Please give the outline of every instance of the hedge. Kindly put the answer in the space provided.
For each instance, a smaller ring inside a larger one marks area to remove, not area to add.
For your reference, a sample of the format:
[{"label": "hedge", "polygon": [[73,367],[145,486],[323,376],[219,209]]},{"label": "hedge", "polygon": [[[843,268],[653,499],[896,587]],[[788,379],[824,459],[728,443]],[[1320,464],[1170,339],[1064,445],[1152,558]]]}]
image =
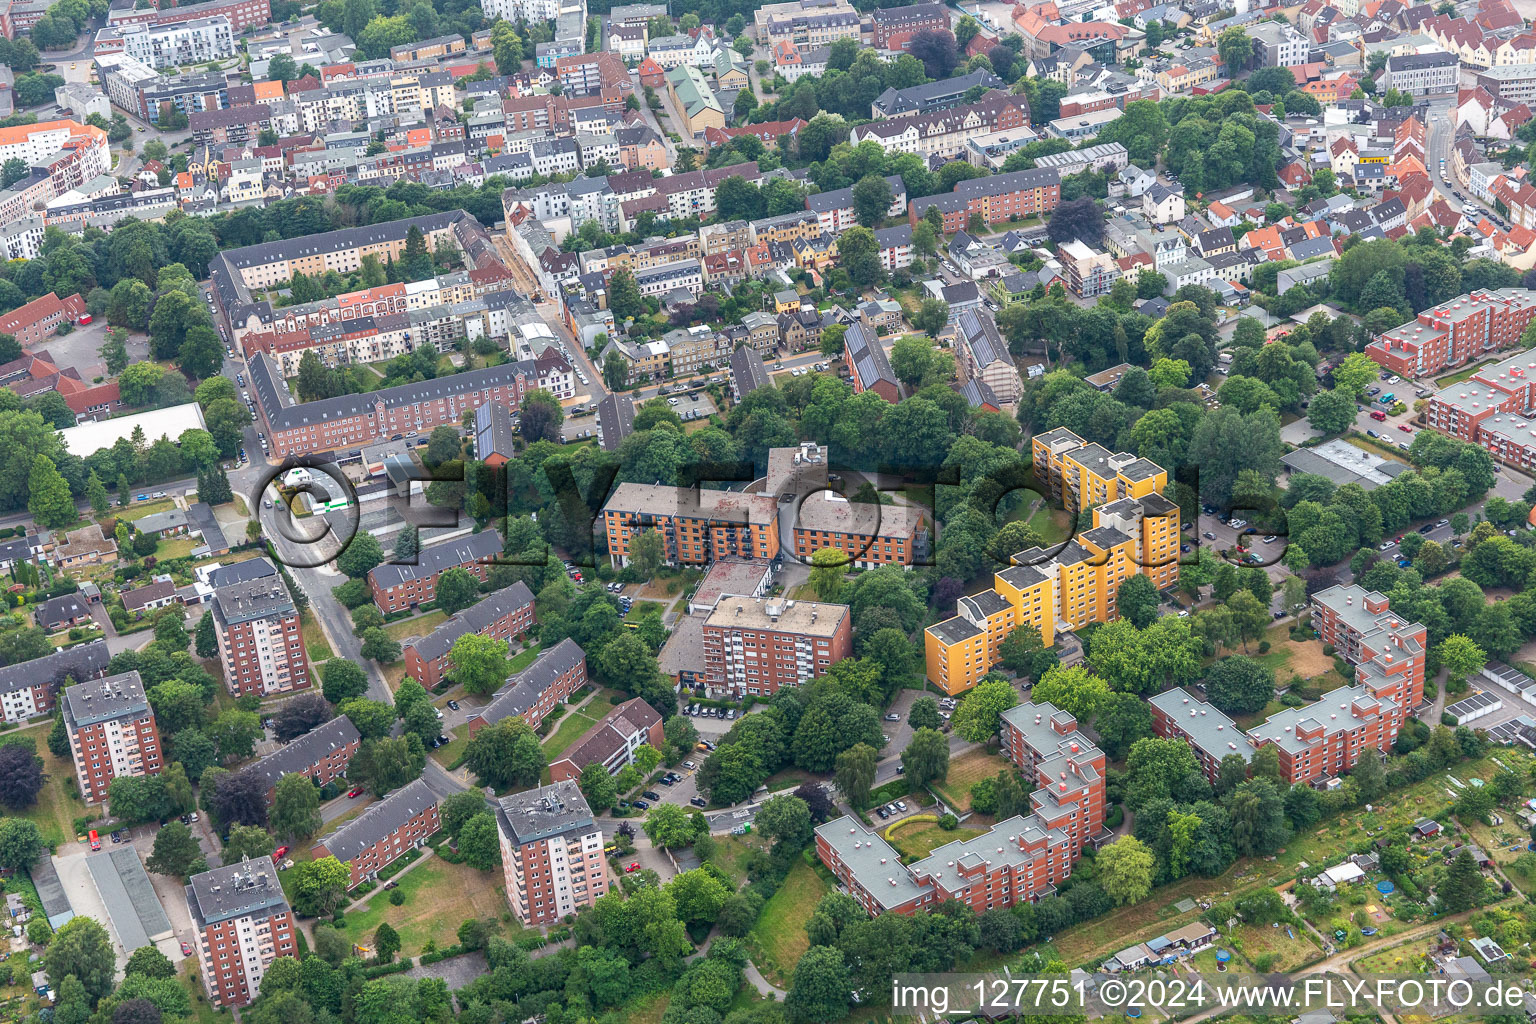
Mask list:
[{"label": "hedge", "polygon": [[459,943],[424,953],[419,958],[421,965],[428,965],[467,952]]},{"label": "hedge", "polygon": [[378,871],[376,877],[381,881],[386,880],[399,872],[422,856],[421,850],[413,847],[398,858]]},{"label": "hedge", "polygon": [[883,833],[884,837],[887,841],[891,840],[893,831],[911,822],[939,822],[939,816],[932,814],[914,814],[900,820],[886,827]]},{"label": "hedge", "polygon": [[364,978],[371,979],[391,974],[400,973],[410,969],[415,965],[410,957],[406,957],[392,963],[365,967],[361,972]]}]

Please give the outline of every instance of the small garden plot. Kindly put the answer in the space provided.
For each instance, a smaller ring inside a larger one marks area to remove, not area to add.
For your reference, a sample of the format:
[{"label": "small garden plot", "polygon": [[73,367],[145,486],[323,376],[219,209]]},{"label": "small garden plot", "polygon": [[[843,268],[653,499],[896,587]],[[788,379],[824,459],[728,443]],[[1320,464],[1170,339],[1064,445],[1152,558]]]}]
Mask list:
[{"label": "small garden plot", "polygon": [[970,809],[970,789],[982,779],[993,778],[1001,771],[1013,769],[1011,762],[999,755],[990,753],[983,748],[976,748],[951,761],[946,779],[940,783],[932,783],[931,788],[957,813],[968,813]]},{"label": "small garden plot", "polygon": [[426,636],[449,617],[445,612],[434,610],[420,616],[399,620],[386,624],[383,628],[387,635],[400,642],[410,636]]},{"label": "small garden plot", "polygon": [[1423,940],[1416,940],[1405,944],[1376,952],[1355,961],[1353,965],[1359,973],[1389,975],[1418,973],[1422,970],[1432,946]]},{"label": "small garden plot", "polygon": [[1289,971],[1321,957],[1321,951],[1301,925],[1281,922],[1273,926],[1242,925],[1236,930],[1233,943],[1256,971]]}]

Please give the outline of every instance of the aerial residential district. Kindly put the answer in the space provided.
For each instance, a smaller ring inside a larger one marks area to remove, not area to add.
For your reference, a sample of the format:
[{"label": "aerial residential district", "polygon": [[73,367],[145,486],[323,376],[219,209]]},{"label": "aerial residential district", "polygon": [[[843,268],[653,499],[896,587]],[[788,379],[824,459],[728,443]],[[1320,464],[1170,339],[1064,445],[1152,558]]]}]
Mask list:
[{"label": "aerial residential district", "polygon": [[[815,1024],[1049,1019],[1026,1007],[913,1008],[908,978],[1068,980],[1080,998],[1060,1019],[1536,1023],[1536,0],[1027,0],[1023,2],[468,0],[0,0],[0,889],[0,1024]],[[1509,986],[1502,1008],[1112,1003],[1130,981],[1189,982],[1223,976],[1413,978]]]}]

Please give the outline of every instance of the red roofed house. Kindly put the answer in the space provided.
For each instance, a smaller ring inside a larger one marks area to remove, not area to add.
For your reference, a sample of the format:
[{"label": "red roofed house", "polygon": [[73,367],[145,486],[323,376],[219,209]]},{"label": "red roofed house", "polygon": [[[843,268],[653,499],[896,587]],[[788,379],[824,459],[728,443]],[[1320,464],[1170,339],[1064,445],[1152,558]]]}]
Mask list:
[{"label": "red roofed house", "polygon": [[794,135],[808,123],[799,117],[784,121],[763,122],[731,128],[723,128],[709,127],[705,129],[704,137],[707,148],[725,145],[733,138],[744,135],[752,135],[768,146],[775,145],[778,137],[785,135]]},{"label": "red roofed house", "polygon": [[1311,174],[1301,163],[1292,161],[1280,169],[1277,173],[1280,180],[1291,188],[1296,188],[1311,182]]},{"label": "red roofed house", "polygon": [[25,348],[35,346],[49,337],[64,323],[74,321],[85,314],[85,304],[83,298],[77,293],[61,301],[53,291],[0,317],[0,333],[10,334]]},{"label": "red roofed house", "polygon": [[637,70],[642,86],[649,86],[653,88],[662,88],[665,84],[665,71],[652,57],[646,57],[638,66]]}]

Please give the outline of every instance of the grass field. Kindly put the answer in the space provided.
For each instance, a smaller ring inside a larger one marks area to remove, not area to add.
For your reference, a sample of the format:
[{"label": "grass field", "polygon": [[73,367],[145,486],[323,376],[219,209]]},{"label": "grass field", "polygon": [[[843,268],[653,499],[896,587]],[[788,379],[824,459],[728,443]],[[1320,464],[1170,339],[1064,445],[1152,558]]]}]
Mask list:
[{"label": "grass field", "polygon": [[985,830],[961,828],[947,831],[932,822],[915,822],[895,830],[890,841],[897,850],[904,855],[920,858],[928,856],[936,849],[951,842],[973,838],[985,834]]},{"label": "grass field", "polygon": [[445,766],[452,764],[462,755],[469,742],[469,727],[467,722],[449,730],[447,734],[450,738],[450,742],[430,752],[431,756]]},{"label": "grass field", "polygon": [[765,906],[755,926],[748,936],[748,942],[757,954],[754,960],[765,977],[778,987],[786,987],[796,965],[810,945],[804,926],[829,888],[819,874],[803,860],[797,860],[784,882]]},{"label": "grass field", "polygon": [[977,782],[985,778],[994,778],[999,772],[1011,768],[1011,763],[1001,756],[989,753],[984,748],[976,748],[950,761],[948,774],[945,781],[931,786],[948,805],[958,813],[964,813],[970,811],[970,789]]},{"label": "grass field", "polygon": [[345,934],[354,942],[368,944],[381,923],[388,922],[400,935],[403,955],[415,956],[432,939],[441,947],[457,942],[456,933],[463,921],[472,918],[499,922],[508,911],[498,880],[465,864],[453,865],[433,856],[396,877],[407,902],[397,907],[389,902],[388,893],[378,889],[363,910],[345,915]]},{"label": "grass field", "polygon": [[1444,376],[1436,379],[1435,383],[1437,388],[1443,388],[1469,379],[1484,368],[1497,361],[1491,359],[1478,362],[1463,368],[1455,373]]},{"label": "grass field", "polygon": [[746,868],[745,861],[747,853],[752,849],[765,850],[769,844],[756,833],[744,836],[724,835],[715,837],[716,845],[716,852],[710,862],[733,878],[738,888],[746,881]]},{"label": "grass field", "polygon": [[301,618],[302,636],[309,659],[313,663],[323,662],[333,657],[334,653],[313,613],[306,609]]},{"label": "grass field", "polygon": [[569,710],[544,743],[545,754],[553,759],[570,747],[588,729],[597,723],[597,717],[588,717],[584,712]]},{"label": "grass field", "polygon": [[1047,505],[1037,510],[1027,522],[1048,544],[1060,544],[1070,536],[1073,516],[1066,511],[1052,508]]},{"label": "grass field", "polygon": [[445,612],[433,610],[423,615],[400,620],[386,624],[383,628],[388,635],[397,641],[401,641],[410,636],[426,636],[449,617]]},{"label": "grass field", "polygon": [[527,668],[538,656],[540,649],[538,644],[534,643],[510,659],[510,673],[517,674]]},{"label": "grass field", "polygon": [[73,786],[69,784],[74,775],[72,760],[55,757],[47,747],[47,737],[52,723],[46,723],[11,733],[6,736],[27,736],[35,741],[37,752],[43,761],[44,787],[39,791],[37,803],[18,815],[33,820],[41,832],[45,842],[61,847],[75,841],[74,819],[87,813],[89,808],[73,794]]},{"label": "grass field", "polygon": [[198,538],[179,536],[168,540],[162,540],[159,544],[155,553],[157,559],[164,560],[188,557],[195,548],[201,546],[202,541]]}]

